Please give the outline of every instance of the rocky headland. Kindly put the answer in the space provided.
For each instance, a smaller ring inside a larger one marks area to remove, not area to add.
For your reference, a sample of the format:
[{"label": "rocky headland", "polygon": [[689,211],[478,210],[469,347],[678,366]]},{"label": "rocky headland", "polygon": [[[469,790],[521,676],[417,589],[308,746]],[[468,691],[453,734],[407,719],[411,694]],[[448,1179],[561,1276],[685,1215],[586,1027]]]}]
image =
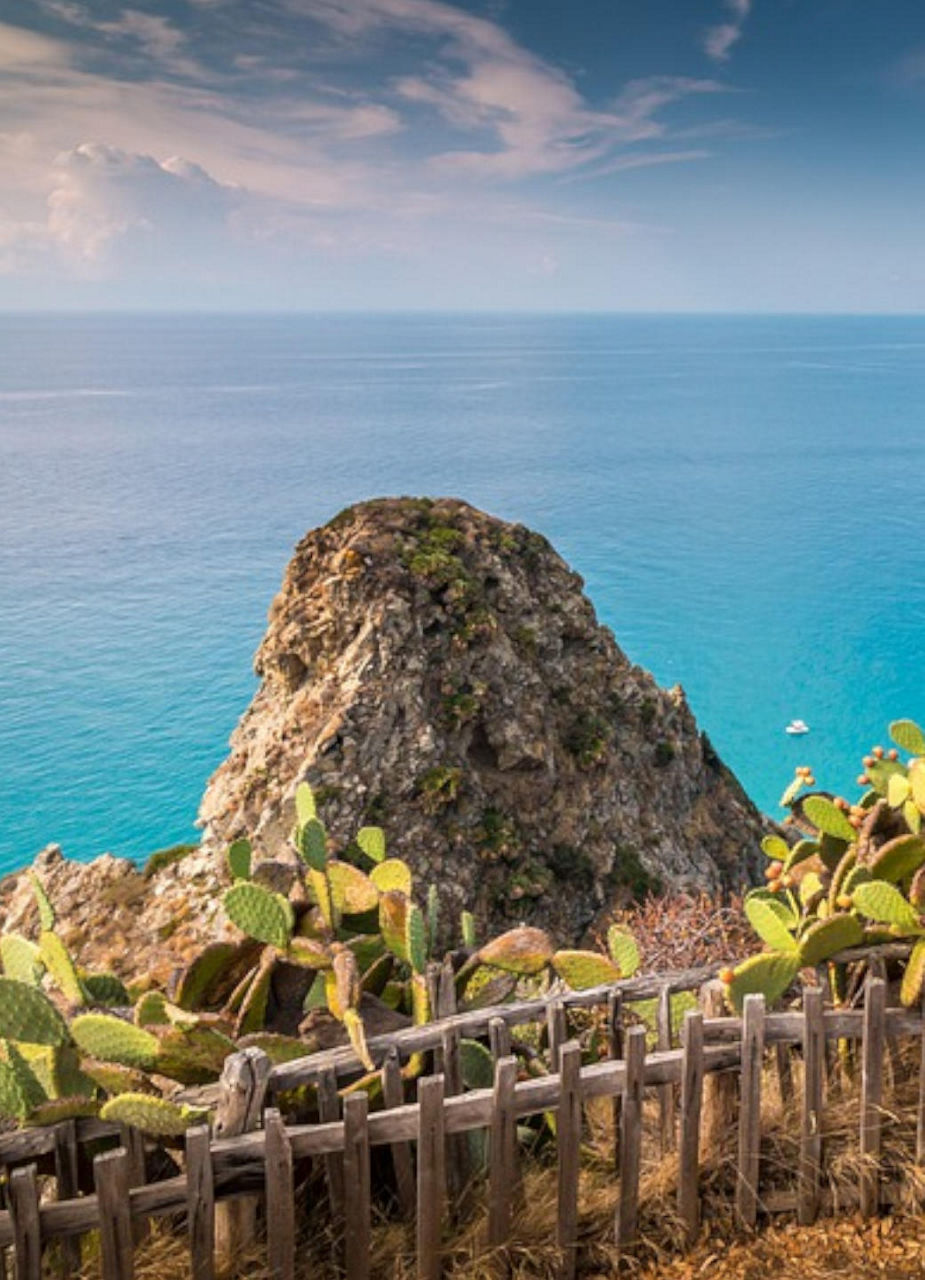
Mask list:
[{"label": "rocky headland", "polygon": [[[82,866],[47,850],[39,866],[71,939],[122,968],[148,965],[157,976],[227,927],[220,905],[226,843],[246,833],[263,861],[288,861],[295,786],[305,778],[313,785],[331,840],[343,847],[363,823],[384,826],[390,849],[413,865],[419,882],[438,884],[448,919],[464,906],[495,930],[520,921],[544,926],[562,941],[576,941],[630,897],[654,890],[737,888],[754,877],[765,822],[697,727],[680,688],[665,690],[624,656],[610,631],[599,624],[581,582],[540,534],[483,514],[461,501],[400,498],[358,503],[302,539],[287,569],[255,662],[261,686],[232,737],[230,755],[209,782],[201,803],[202,847],[146,875],[123,860],[107,858]],[[3,928],[28,930],[34,908],[23,876],[0,883]]]}]

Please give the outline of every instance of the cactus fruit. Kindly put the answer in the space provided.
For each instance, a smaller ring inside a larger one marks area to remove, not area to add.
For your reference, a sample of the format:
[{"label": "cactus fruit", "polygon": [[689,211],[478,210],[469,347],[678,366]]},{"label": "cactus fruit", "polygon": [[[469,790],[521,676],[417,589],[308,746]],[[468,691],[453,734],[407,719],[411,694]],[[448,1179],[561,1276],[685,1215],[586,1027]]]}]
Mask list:
[{"label": "cactus fruit", "polygon": [[226,854],[229,870],[234,880],[245,879],[250,878],[252,861],[252,849],[251,842],[245,838],[239,838],[230,844]]},{"label": "cactus fruit", "polygon": [[796,976],[800,966],[796,953],[764,952],[749,958],[734,968],[732,978],[726,988],[727,996],[736,1012],[741,1013],[746,994],[763,993],[768,1003],[778,999],[787,989]]},{"label": "cactus fruit", "polygon": [[39,985],[44,968],[36,945],[20,935],[15,933],[0,935],[0,967],[5,976],[32,986]]},{"label": "cactus fruit", "polygon": [[380,893],[397,891],[410,898],[412,891],[412,873],[410,868],[402,859],[390,858],[377,864],[370,873],[370,879]]},{"label": "cactus fruit", "polygon": [[237,881],[224,895],[223,902],[226,913],[231,921],[247,935],[283,951],[288,944],[294,928],[294,915],[292,906],[287,899],[248,881]]},{"label": "cactus fruit", "polygon": [[638,971],[641,961],[638,945],[630,931],[617,925],[612,925],[609,929],[607,935],[607,946],[610,956],[619,969],[621,978],[630,978]]},{"label": "cactus fruit", "polygon": [[532,976],[541,972],[552,960],[554,949],[550,940],[545,932],[537,928],[526,926],[519,926],[500,935],[482,947],[478,953],[481,963],[523,976]]},{"label": "cactus fruit", "polygon": [[376,826],[364,826],[358,832],[356,838],[357,845],[370,860],[377,864],[382,864],[386,856],[386,846],[385,835],[382,829]]},{"label": "cactus fruit", "polygon": [[128,1125],[151,1135],[168,1137],[181,1135],[192,1125],[202,1122],[208,1113],[206,1109],[188,1107],[142,1093],[124,1093],[108,1101],[100,1110],[100,1118],[108,1122]]},{"label": "cactus fruit", "polygon": [[799,944],[799,959],[802,966],[814,966],[823,962],[843,950],[861,945],[864,939],[864,928],[854,914],[834,914],[829,917],[812,924],[803,935]]},{"label": "cactus fruit", "polygon": [[574,990],[580,990],[618,981],[622,976],[619,967],[608,957],[596,952],[580,950],[559,950],[552,955],[551,964],[556,974]]},{"label": "cactus fruit", "polygon": [[159,1051],[159,1042],[155,1036],[142,1028],[109,1014],[89,1013],[76,1017],[69,1028],[74,1040],[82,1052],[96,1059],[148,1070],[152,1069]]},{"label": "cactus fruit", "polygon": [[66,1044],[70,1038],[67,1025],[61,1014],[40,989],[8,977],[0,977],[0,1038],[30,1043],[55,1046]]}]

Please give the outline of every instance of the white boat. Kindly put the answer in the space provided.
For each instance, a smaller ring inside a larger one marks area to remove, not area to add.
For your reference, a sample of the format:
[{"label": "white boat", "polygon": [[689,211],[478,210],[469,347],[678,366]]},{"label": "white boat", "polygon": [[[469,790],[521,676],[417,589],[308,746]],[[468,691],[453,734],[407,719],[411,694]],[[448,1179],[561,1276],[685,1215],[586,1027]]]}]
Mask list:
[{"label": "white boat", "polygon": [[801,735],[809,732],[809,726],[801,719],[793,719],[786,727],[785,733],[792,735]]}]

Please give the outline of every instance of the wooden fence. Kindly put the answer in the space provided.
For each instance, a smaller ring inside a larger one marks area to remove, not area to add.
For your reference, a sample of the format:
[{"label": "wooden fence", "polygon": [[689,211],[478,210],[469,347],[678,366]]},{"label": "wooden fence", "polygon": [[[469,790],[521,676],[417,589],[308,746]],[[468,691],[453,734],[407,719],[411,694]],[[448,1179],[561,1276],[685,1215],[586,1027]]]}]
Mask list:
[{"label": "wooden fence", "polygon": [[[616,1122],[615,1177],[619,1179],[615,1232],[618,1249],[630,1252],[637,1235],[645,1094],[656,1098],[660,1148],[677,1150],[677,1210],[689,1239],[698,1233],[703,1151],[718,1123],[738,1126],[734,1208],[741,1227],[754,1228],[760,1214],[787,1210],[808,1224],[825,1208],[823,1139],[828,1057],[838,1041],[856,1045],[860,1063],[856,1205],[869,1216],[898,1194],[884,1181],[879,1161],[884,1119],[884,1063],[901,1039],[914,1039],[920,1067],[914,1124],[916,1161],[925,1164],[925,1019],[920,1012],[888,1007],[885,980],[869,978],[862,1009],[825,1009],[821,987],[805,989],[802,1011],[767,1013],[762,996],[748,996],[742,1017],[714,1016],[717,983],[706,984],[701,1008],[684,1015],[679,1047],[672,1047],[669,996],[700,981],[702,970],[463,1014],[371,1042],[381,1075],[383,1109],[370,1112],[367,1092],[338,1093],[338,1081],[359,1073],[350,1051],[338,1049],[275,1067],[256,1049],[235,1055],[226,1062],[213,1130],[200,1126],[186,1133],[180,1172],[146,1183],[141,1137],[89,1119],[0,1137],[0,1167],[7,1167],[7,1208],[0,1212],[0,1276],[10,1260],[17,1280],[40,1280],[46,1246],[58,1241],[54,1259],[61,1275],[77,1274],[80,1234],[99,1230],[104,1280],[127,1280],[134,1275],[134,1252],[149,1217],[174,1214],[178,1232],[186,1223],[193,1280],[211,1280],[219,1264],[252,1238],[262,1200],[269,1270],[275,1280],[292,1278],[296,1262],[297,1174],[311,1161],[324,1171],[332,1211],[343,1227],[343,1268],[349,1280],[369,1276],[373,1194],[369,1166],[373,1148],[389,1148],[399,1211],[415,1224],[417,1271],[421,1280],[435,1280],[441,1272],[441,1241],[449,1210],[468,1187],[466,1133],[488,1133],[485,1248],[503,1245],[509,1237],[519,1189],[518,1119],[555,1112],[558,1193],[555,1232],[565,1280],[574,1275],[578,1237],[578,1175],[585,1103],[610,1098]],[[784,1091],[792,1090],[790,1063],[795,1049],[803,1060],[797,1166],[791,1187],[766,1193],[759,1159],[766,1064],[774,1062]],[[511,1050],[511,1027],[545,1018],[555,1072],[523,1079]],[[570,1010],[606,1005],[609,1058],[582,1065],[582,1051],[569,1030]],[[494,1087],[463,1092],[458,1045],[462,1033],[487,1039],[494,1059]],[[319,1123],[286,1124],[274,1102],[286,1091],[310,1083],[318,1087]],[[660,1047],[648,1051],[645,1027],[624,1025],[625,1002],[658,997]],[[406,1101],[400,1060],[423,1050],[435,1051],[438,1072],[418,1078],[415,1101]],[[88,1143],[118,1144],[92,1159],[94,1193],[78,1195],[78,1167]],[[57,1199],[46,1195],[53,1178]]]}]

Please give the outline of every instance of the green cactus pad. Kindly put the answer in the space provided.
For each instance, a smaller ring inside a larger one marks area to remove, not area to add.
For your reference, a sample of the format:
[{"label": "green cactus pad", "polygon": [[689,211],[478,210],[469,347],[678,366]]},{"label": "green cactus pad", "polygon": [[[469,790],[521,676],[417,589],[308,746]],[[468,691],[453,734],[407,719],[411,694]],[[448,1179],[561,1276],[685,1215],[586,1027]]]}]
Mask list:
[{"label": "green cactus pad", "polygon": [[369,877],[380,893],[395,891],[400,892],[410,897],[412,891],[413,879],[410,867],[402,859],[390,858],[380,863],[372,869]]},{"label": "green cactus pad", "polygon": [[359,869],[346,862],[331,860],[327,866],[327,874],[333,900],[337,909],[341,914],[356,915],[375,910],[378,906],[379,893],[373,881]]},{"label": "green cactus pad", "polygon": [[340,924],[340,913],[325,872],[310,868],[308,875],[310,889],[317,904],[326,928],[331,932],[337,931]]},{"label": "green cactus pad", "polygon": [[84,989],[87,1000],[91,1004],[109,1007],[128,1007],[132,1002],[126,987],[116,975],[110,972],[88,973],[80,971],[78,975]]},{"label": "green cactus pad", "polygon": [[234,1041],[214,1028],[206,1025],[188,1028],[172,1027],[157,1030],[158,1054],[151,1069],[184,1085],[197,1085],[210,1083],[219,1077],[225,1060],[235,1049]]},{"label": "green cactus pad", "polygon": [[554,949],[547,934],[538,928],[526,926],[519,926],[500,935],[481,948],[478,954],[482,963],[519,975],[530,976],[540,973],[552,960]]},{"label": "green cactus pad", "polygon": [[819,853],[819,842],[801,838],[790,850],[784,862],[784,871],[790,871],[803,862]]},{"label": "green cactus pad", "polygon": [[852,895],[853,901],[858,910],[869,919],[879,924],[884,924],[890,926],[890,932],[900,937],[921,932],[918,914],[899,890],[893,885],[882,880],[872,880],[856,887]]},{"label": "green cactus pad", "polygon": [[461,1037],[459,1044],[459,1057],[462,1080],[466,1090],[491,1089],[494,1082],[494,1061],[490,1052],[484,1045],[477,1041]]},{"label": "green cactus pad", "polygon": [[894,808],[900,808],[911,796],[911,785],[907,775],[901,773],[895,773],[889,778],[887,788],[887,799],[890,806]]},{"label": "green cactus pad", "polygon": [[475,948],[477,945],[477,938],[475,918],[471,912],[464,910],[460,916],[460,928],[463,945],[467,948]]},{"label": "green cactus pad", "polygon": [[622,975],[618,966],[608,957],[596,952],[580,950],[561,950],[554,953],[551,959],[553,970],[574,990],[580,990],[618,981]]},{"label": "green cactus pad", "polygon": [[241,1036],[263,1030],[265,1023],[273,971],[273,965],[262,965],[256,974],[254,979],[241,1006],[235,1026],[235,1036]]},{"label": "green cactus pad", "polygon": [[744,910],[750,924],[761,939],[773,949],[786,952],[795,949],[796,941],[786,925],[769,903],[759,898],[749,898],[745,901]]},{"label": "green cactus pad", "polygon": [[401,960],[408,961],[407,938],[407,922],[411,904],[403,892],[393,890],[384,892],[380,895],[379,910],[379,920],[381,933],[387,947]]},{"label": "green cactus pad", "polygon": [[124,1093],[108,1101],[100,1110],[100,1118],[107,1122],[127,1125],[154,1136],[178,1136],[184,1133],[189,1126],[203,1122],[208,1110],[178,1105],[169,1101],[142,1093]]},{"label": "green cactus pad", "polygon": [[870,882],[873,878],[869,870],[866,866],[855,866],[848,874],[845,879],[842,889],[844,894],[849,895],[853,894],[855,888],[860,884]]},{"label": "green cactus pad", "polygon": [[411,981],[412,1017],[414,1025],[424,1025],[431,1020],[431,1007],[426,982],[423,976],[419,974],[413,974]]},{"label": "green cactus pad", "polygon": [[303,1040],[290,1036],[266,1032],[260,1032],[245,1036],[236,1042],[236,1049],[241,1050],[253,1047],[265,1052],[273,1064],[279,1064],[299,1059],[316,1051],[317,1046],[316,1042]]},{"label": "green cactus pad", "polygon": [[395,965],[395,957],[387,951],[371,964],[363,973],[361,980],[361,989],[375,996],[381,995],[393,973]]},{"label": "green cactus pad", "polygon": [[183,1009],[190,1010],[207,1007],[218,997],[215,993],[228,968],[238,955],[239,949],[235,944],[226,942],[214,942],[205,947],[183,972],[176,987],[174,1003]]},{"label": "green cactus pad", "polygon": [[94,1117],[99,1114],[100,1104],[95,1100],[86,1096],[73,1097],[48,1100],[33,1109],[26,1122],[27,1127],[44,1127],[54,1125],[68,1120]]},{"label": "green cactus pad", "polygon": [[326,969],[331,967],[332,957],[328,946],[320,941],[310,938],[296,936],[291,940],[285,955],[286,961],[311,969]]},{"label": "green cactus pad", "polygon": [[785,862],[790,852],[790,847],[782,837],[773,834],[769,834],[762,839],[760,848],[770,860]]},{"label": "green cactus pad", "polygon": [[439,890],[435,884],[431,884],[428,889],[426,908],[426,918],[428,953],[432,953],[436,945],[436,940],[439,934],[440,910]]},{"label": "green cactus pad", "polygon": [[60,1098],[89,1095],[93,1093],[93,1083],[82,1070],[82,1059],[74,1045],[65,1045],[47,1051],[50,1056],[49,1094],[53,1097]]},{"label": "green cactus pad", "polygon": [[303,825],[317,816],[317,806],[313,790],[307,782],[303,782],[298,785],[295,795],[295,801],[296,819],[299,825]]},{"label": "green cactus pad", "polygon": [[638,971],[641,961],[639,949],[635,939],[629,930],[617,925],[612,925],[609,929],[607,935],[607,945],[611,958],[618,967],[622,978],[630,978]]},{"label": "green cactus pad", "polygon": [[366,971],[386,950],[380,934],[368,935],[363,934],[351,938],[346,944],[356,957],[358,968],[361,973]]},{"label": "green cactus pad", "polygon": [[64,1045],[70,1038],[66,1022],[56,1008],[40,989],[9,977],[0,977],[0,1038],[45,1045]]},{"label": "green cactus pad", "polygon": [[166,996],[160,991],[149,991],[144,994],[135,1005],[133,1019],[136,1025],[142,1027],[148,1026],[165,1025],[169,1022],[166,1011],[167,1001]]},{"label": "green cactus pad", "polygon": [[54,929],[55,921],[55,913],[47,894],[42,883],[34,872],[30,871],[28,873],[39,916],[40,927],[41,931],[50,931]]},{"label": "green cactus pad", "polygon": [[908,775],[910,783],[912,798],[920,813],[925,814],[925,760],[915,759],[909,766]]},{"label": "green cactus pad", "polygon": [[294,914],[289,900],[280,895],[248,881],[238,881],[224,894],[223,901],[225,911],[231,921],[247,935],[265,943],[284,950],[288,944],[294,928]]},{"label": "green cactus pad", "polygon": [[0,1113],[21,1120],[36,1106],[46,1100],[46,1091],[32,1068],[16,1045],[9,1041],[0,1041]]},{"label": "green cactus pad", "polygon": [[91,1082],[112,1096],[129,1092],[156,1093],[155,1087],[143,1072],[137,1069],[123,1066],[113,1063],[105,1063],[95,1059],[83,1058],[81,1062],[82,1071]]},{"label": "green cactus pad", "polygon": [[252,844],[247,838],[239,838],[231,843],[227,850],[226,857],[230,873],[235,880],[245,880],[250,877],[252,862]]},{"label": "green cactus pad", "polygon": [[761,887],[750,890],[747,894],[744,901],[759,900],[767,905],[778,917],[782,922],[790,928],[794,928],[799,924],[800,916],[792,904],[790,896],[771,892],[768,888]]},{"label": "green cactus pad", "polygon": [[865,772],[875,793],[880,797],[888,797],[890,781],[894,776],[906,776],[906,766],[897,761],[891,761],[887,759],[877,759],[872,765],[865,767]]},{"label": "green cactus pad", "polygon": [[925,938],[920,938],[916,943],[907,962],[901,984],[900,995],[901,1003],[908,1008],[920,1004],[925,984]]},{"label": "green cactus pad", "polygon": [[858,850],[856,846],[851,846],[844,854],[833,872],[829,889],[828,900],[830,910],[835,911],[837,907],[837,900],[845,891],[845,886],[847,879],[857,863]]},{"label": "green cactus pad", "polygon": [[806,911],[818,896],[825,893],[823,882],[820,876],[814,872],[808,872],[800,881],[798,888],[798,894],[801,905]]},{"label": "green cactus pad", "polygon": [[296,846],[300,856],[309,867],[317,871],[323,871],[327,860],[327,837],[325,827],[318,818],[312,818],[297,828],[296,839]]},{"label": "green cactus pad", "polygon": [[372,1060],[367,1045],[363,1023],[359,1014],[354,1008],[349,1008],[344,1011],[343,1021],[348,1037],[356,1055],[368,1072],[375,1070],[375,1065]]},{"label": "green cactus pad", "polygon": [[420,909],[415,904],[409,904],[406,920],[406,946],[408,959],[415,973],[422,974],[426,968],[427,958],[427,935],[425,919]]},{"label": "green cactus pad", "polygon": [[818,845],[818,854],[826,870],[834,873],[848,849],[852,847],[846,840],[824,832],[819,838]]},{"label": "green cactus pad", "polygon": [[57,934],[51,931],[44,931],[40,934],[39,949],[41,960],[58,988],[70,1004],[80,1006],[85,1003],[85,993],[69,951]]},{"label": "green cactus pad", "polygon": [[917,835],[920,833],[922,825],[922,814],[914,798],[908,798],[903,805],[903,815],[912,833]]},{"label": "green cactus pad", "polygon": [[842,811],[829,799],[820,795],[809,795],[802,801],[802,811],[806,817],[820,832],[849,843],[855,840],[856,832]]},{"label": "green cactus pad", "polygon": [[901,719],[891,723],[889,727],[889,733],[892,740],[898,747],[914,756],[925,756],[925,733],[915,721]]},{"label": "green cactus pad", "polygon": [[800,963],[796,953],[765,952],[746,959],[734,970],[733,977],[726,989],[727,996],[735,1011],[741,1014],[746,994],[762,993],[770,1004],[783,995],[799,971]]},{"label": "green cactus pad", "polygon": [[837,913],[811,925],[800,940],[799,951],[800,966],[815,966],[844,950],[861,945],[864,940],[864,932],[862,924],[854,914]]},{"label": "green cactus pad", "polygon": [[150,1070],[156,1058],[159,1048],[158,1040],[149,1032],[140,1027],[108,1014],[98,1013],[88,1013],[78,1017],[71,1023],[71,1034],[82,1053],[97,1059]]},{"label": "green cactus pad", "polygon": [[868,864],[874,878],[895,884],[911,876],[925,864],[925,839],[911,834],[897,837],[883,845]]},{"label": "green cactus pad", "polygon": [[16,933],[0,935],[0,966],[5,976],[31,986],[38,986],[44,969],[37,945]]},{"label": "green cactus pad", "polygon": [[386,843],[384,831],[379,826],[364,826],[358,832],[356,838],[357,845],[370,860],[377,864],[382,864],[386,856]]},{"label": "green cactus pad", "polygon": [[805,785],[805,779],[801,776],[796,776],[785,789],[778,802],[779,807],[784,808],[789,808]]}]

